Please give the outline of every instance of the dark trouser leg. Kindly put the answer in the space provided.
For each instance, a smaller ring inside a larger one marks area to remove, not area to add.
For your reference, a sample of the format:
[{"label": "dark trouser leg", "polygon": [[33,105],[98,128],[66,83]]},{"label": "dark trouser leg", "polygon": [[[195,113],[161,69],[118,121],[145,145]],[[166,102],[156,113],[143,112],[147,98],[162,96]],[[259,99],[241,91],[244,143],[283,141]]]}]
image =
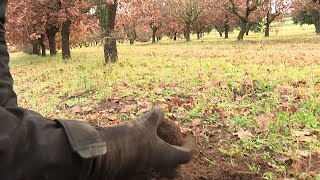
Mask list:
[{"label": "dark trouser leg", "polygon": [[13,81],[9,68],[9,56],[5,39],[5,28],[4,30],[5,15],[7,0],[1,0],[0,3],[0,106],[5,108],[12,107],[17,107],[17,97],[13,89]]}]

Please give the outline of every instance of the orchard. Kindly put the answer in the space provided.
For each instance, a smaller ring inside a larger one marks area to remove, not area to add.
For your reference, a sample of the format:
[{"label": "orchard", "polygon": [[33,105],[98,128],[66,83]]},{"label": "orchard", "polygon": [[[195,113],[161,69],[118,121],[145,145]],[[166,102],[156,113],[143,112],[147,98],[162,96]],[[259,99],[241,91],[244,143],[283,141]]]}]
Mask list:
[{"label": "orchard", "polygon": [[[50,118],[77,119],[84,119],[96,127],[107,127],[130,122],[154,107],[164,109],[166,122],[160,129],[161,136],[173,138],[165,142],[178,141],[172,145],[182,145],[183,138],[192,136],[194,140],[194,156],[190,163],[181,166],[175,179],[303,179],[320,179],[320,55],[319,51],[320,33],[320,0],[106,0],[9,0],[6,18],[6,38],[11,58],[11,69],[19,102],[22,107],[32,109]],[[149,178],[161,179],[158,174],[145,174],[135,179]]]}]

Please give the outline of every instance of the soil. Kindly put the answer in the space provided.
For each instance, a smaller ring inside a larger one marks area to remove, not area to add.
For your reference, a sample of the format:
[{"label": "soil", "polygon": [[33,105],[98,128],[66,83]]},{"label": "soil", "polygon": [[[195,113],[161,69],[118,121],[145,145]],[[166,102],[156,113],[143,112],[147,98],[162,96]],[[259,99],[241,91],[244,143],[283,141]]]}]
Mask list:
[{"label": "soil", "polygon": [[[231,134],[224,130],[220,129],[212,129],[216,134],[206,140],[202,137],[195,139],[197,146],[196,145],[195,155],[192,161],[188,164],[182,166],[180,170],[179,175],[176,179],[177,180],[236,180],[263,179],[263,173],[267,172],[272,170],[265,161],[258,157],[254,158],[249,156],[237,154],[230,156],[226,155],[218,149],[228,149],[231,143],[229,143],[235,140]],[[162,127],[171,127],[167,129],[174,129],[174,131],[170,131],[169,139],[164,135],[162,135],[170,144],[180,142],[181,140],[181,133],[177,131],[177,125],[167,120],[162,124]],[[260,167],[260,169],[255,172],[252,170],[250,170],[250,165],[253,166]],[[176,136],[171,133],[176,132]]]},{"label": "soil", "polygon": [[180,130],[179,126],[178,126],[173,122],[169,120],[165,119],[159,125],[157,132],[158,136],[162,139],[168,143],[172,145],[181,146],[183,145],[184,141],[183,135]]},{"label": "soil", "polygon": [[[195,147],[194,156],[193,160],[188,164],[181,166],[179,174],[174,180],[239,180],[262,179],[265,172],[271,172],[278,178],[284,175],[280,174],[264,160],[256,153],[247,154],[241,151],[234,153],[230,152],[231,147],[240,143],[238,139],[225,129],[223,123],[218,119],[214,125],[203,125],[201,120],[197,121],[192,121],[190,125],[181,128],[175,124],[180,120],[168,116],[168,120],[164,120],[160,125],[158,129],[158,136],[170,144],[181,146],[184,142],[184,138],[191,133],[194,138],[194,142],[191,146]],[[124,122],[113,115],[120,114],[125,115],[126,119],[135,119],[142,114],[151,108],[150,104],[144,99],[129,96],[127,97],[116,97],[107,99],[97,107],[87,112],[85,111],[78,114],[85,119],[88,115],[92,115],[92,124],[102,127],[118,125]],[[310,157],[304,155],[299,159],[289,159],[290,164],[287,163],[286,158],[283,159],[285,164],[288,166],[287,177],[301,177],[301,179],[315,179],[320,168],[320,154],[316,153]],[[165,99],[165,103],[169,103],[169,107],[175,106],[190,105],[189,99],[187,102],[177,101],[175,97],[170,97]],[[133,177],[129,180],[137,179],[141,180],[148,179],[164,179],[162,178],[156,178],[152,175],[147,175],[143,174],[142,176]],[[302,178],[301,175],[305,174]]]},{"label": "soil", "polygon": [[[263,172],[271,171],[269,167],[266,162],[259,158],[253,158],[249,156],[242,155],[236,154],[232,156],[228,156],[220,151],[219,148],[229,148],[225,147],[221,143],[222,138],[217,136],[211,139],[207,142],[204,140],[198,139],[197,144],[198,144],[196,153],[193,160],[188,164],[181,167],[180,173],[178,178],[175,179],[180,180],[219,180],[240,180],[259,179],[263,179]],[[249,165],[253,165],[260,166],[260,170],[257,172],[250,170]],[[224,142],[226,139],[223,139]]]},{"label": "soil", "polygon": [[[270,172],[275,171],[263,159],[252,154],[235,153],[231,155],[220,149],[228,150],[234,144],[235,144],[238,139],[222,127],[217,126],[205,127],[201,125],[190,125],[190,127],[184,127],[189,130],[182,133],[178,125],[174,122],[170,120],[164,120],[159,126],[158,131],[158,135],[163,139],[170,144],[179,146],[183,144],[183,139],[191,133],[193,133],[195,150],[194,158],[191,162],[180,167],[179,174],[174,180],[238,180],[263,179],[263,174],[266,172]],[[117,100],[109,100],[101,104],[99,108],[94,110],[93,112],[102,112],[102,116],[100,118],[104,119],[111,114],[106,114],[101,110],[108,109],[114,109],[111,113],[120,112],[123,105],[134,104],[134,100],[124,100],[126,101],[115,99]],[[132,179],[164,179],[162,178],[150,178],[150,175],[141,175],[143,176],[129,178]],[[113,125],[121,123],[117,121],[113,121]],[[137,111],[140,109],[135,109],[132,111]],[[255,171],[253,167],[258,167]]]}]

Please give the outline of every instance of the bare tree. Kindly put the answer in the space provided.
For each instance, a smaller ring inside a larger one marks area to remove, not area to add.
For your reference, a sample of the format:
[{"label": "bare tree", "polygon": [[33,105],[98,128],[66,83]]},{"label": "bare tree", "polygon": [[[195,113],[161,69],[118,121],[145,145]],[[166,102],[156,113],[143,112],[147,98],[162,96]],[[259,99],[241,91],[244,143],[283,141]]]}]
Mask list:
[{"label": "bare tree", "polygon": [[269,0],[228,0],[225,4],[227,10],[231,13],[237,16],[241,22],[241,29],[239,34],[237,38],[239,40],[243,40],[244,35],[246,32],[249,21],[249,17],[252,12],[256,10],[257,10],[258,7],[266,3],[267,2],[269,2]]},{"label": "bare tree", "polygon": [[190,39],[191,27],[196,20],[204,13],[208,10],[211,4],[209,0],[169,0],[165,3],[168,8],[168,12],[173,16],[179,21],[184,23],[185,25],[185,35],[186,41],[190,41]]}]

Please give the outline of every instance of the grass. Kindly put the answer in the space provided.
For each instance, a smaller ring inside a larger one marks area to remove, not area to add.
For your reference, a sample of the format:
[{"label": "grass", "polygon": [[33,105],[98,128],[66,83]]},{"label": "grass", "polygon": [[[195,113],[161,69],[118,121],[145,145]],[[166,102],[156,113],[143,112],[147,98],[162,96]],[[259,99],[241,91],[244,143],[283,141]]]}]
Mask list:
[{"label": "grass", "polygon": [[[218,37],[217,33],[212,33],[199,40],[194,40],[189,44],[182,40],[175,42],[166,39],[154,44],[119,45],[119,63],[103,65],[103,51],[102,47],[76,48],[72,50],[72,60],[63,61],[58,57],[49,57],[45,58],[19,53],[11,53],[11,68],[15,81],[15,89],[19,97],[19,102],[21,106],[32,109],[52,118],[81,119],[94,119],[98,117],[92,114],[80,114],[71,109],[77,105],[93,109],[110,97],[117,97],[134,96],[149,102],[152,106],[157,104],[159,100],[167,96],[177,95],[184,95],[193,96],[195,103],[191,109],[181,112],[175,111],[176,116],[186,125],[191,124],[193,119],[200,118],[207,124],[222,123],[231,132],[238,132],[240,128],[247,130],[253,134],[253,138],[243,138],[236,147],[245,153],[252,152],[261,155],[278,169],[279,173],[286,177],[288,170],[284,160],[289,158],[295,160],[301,158],[301,151],[309,151],[311,155],[320,152],[319,134],[320,130],[319,114],[320,110],[320,67],[319,46],[320,36],[314,35],[312,26],[296,26],[285,23],[279,23],[279,33],[271,32],[271,38],[266,39],[259,34],[251,34],[242,42],[236,42],[236,33],[231,34],[231,38],[227,40]],[[75,94],[84,90],[94,90],[90,95],[65,99],[69,95]],[[247,164],[255,171],[259,171],[259,166],[252,164]],[[122,120],[129,117],[120,113],[116,116]],[[301,135],[305,132],[313,132],[307,136]],[[273,173],[267,173],[266,177],[273,177]],[[261,113],[266,116],[261,119]],[[235,152],[224,152],[228,154]]]}]

